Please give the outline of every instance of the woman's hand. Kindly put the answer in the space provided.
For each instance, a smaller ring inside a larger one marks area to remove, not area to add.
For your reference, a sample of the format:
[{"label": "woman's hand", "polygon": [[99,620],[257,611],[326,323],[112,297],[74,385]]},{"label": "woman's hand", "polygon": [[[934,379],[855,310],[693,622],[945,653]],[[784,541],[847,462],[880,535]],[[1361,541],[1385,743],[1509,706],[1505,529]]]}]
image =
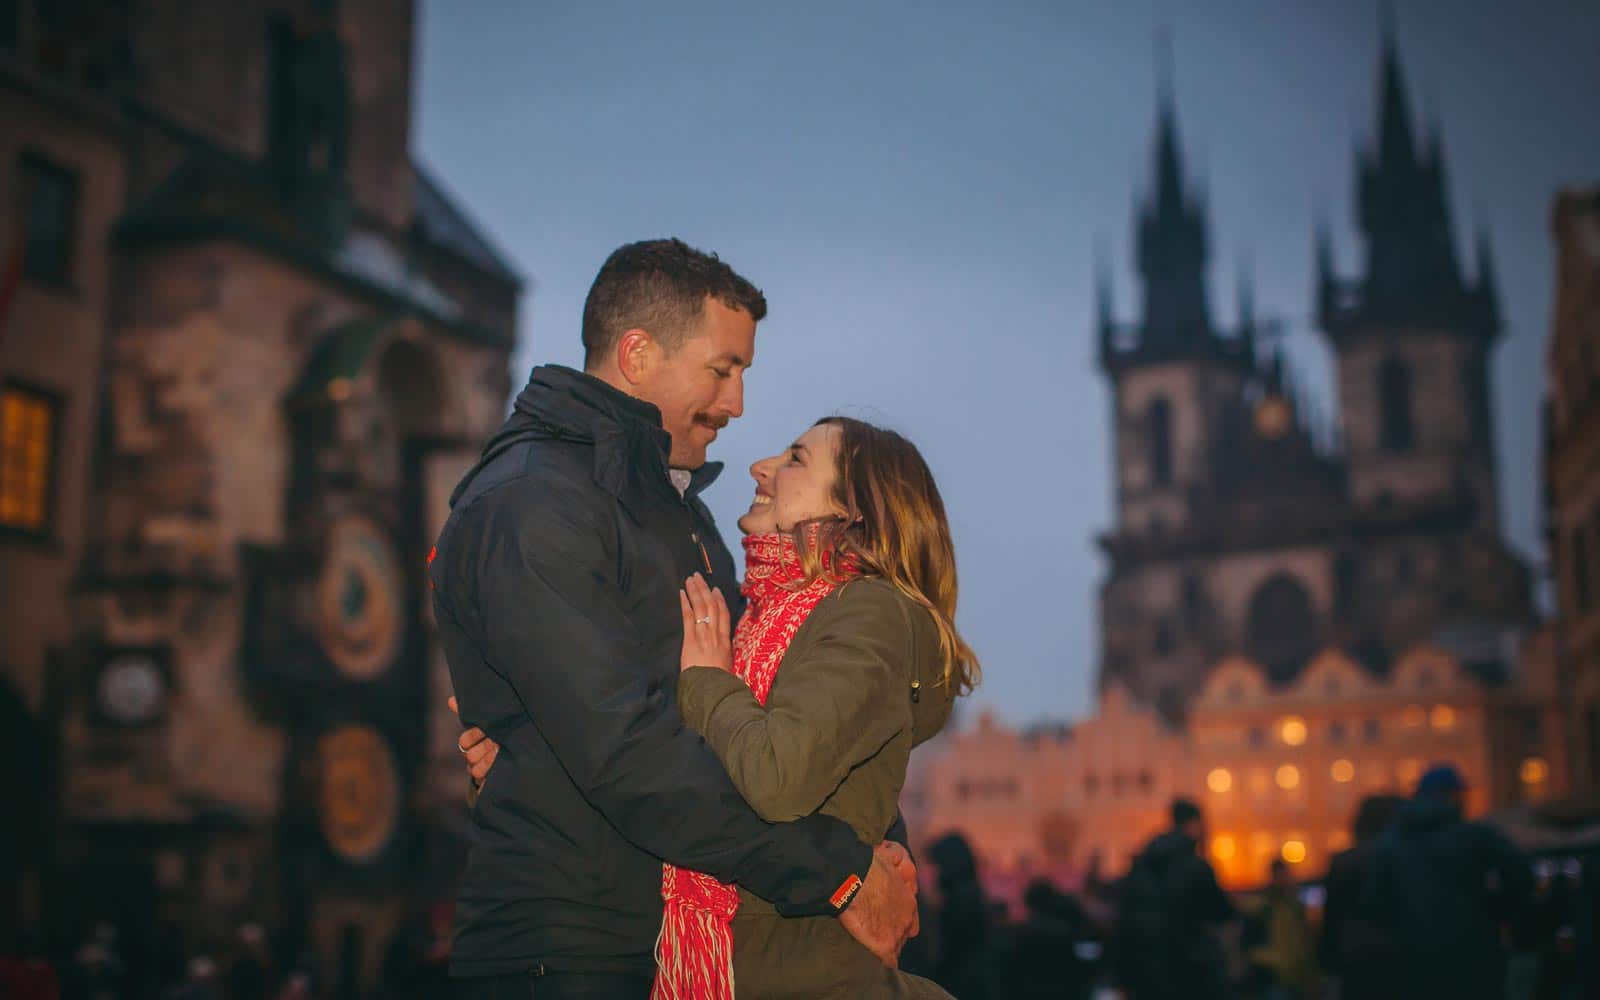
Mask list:
[{"label": "woman's hand", "polygon": [[709,588],[699,573],[687,579],[685,588],[680,591],[683,637],[680,671],[696,666],[711,667],[732,672],[730,611],[720,590]]}]

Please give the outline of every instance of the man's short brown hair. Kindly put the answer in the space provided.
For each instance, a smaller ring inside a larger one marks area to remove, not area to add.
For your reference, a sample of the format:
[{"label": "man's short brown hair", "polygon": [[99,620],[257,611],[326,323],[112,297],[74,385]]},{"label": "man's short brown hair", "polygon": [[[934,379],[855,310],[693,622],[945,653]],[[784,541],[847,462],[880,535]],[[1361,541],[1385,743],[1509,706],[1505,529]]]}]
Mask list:
[{"label": "man's short brown hair", "polygon": [[766,316],[767,304],[761,291],[716,256],[693,248],[675,238],[636,242],[619,247],[607,258],[591,287],[583,309],[582,330],[586,368],[594,365],[614,350],[621,337],[630,329],[645,329],[670,352],[677,350],[704,310],[705,300],[710,296],[729,308],[742,310],[758,322]]}]

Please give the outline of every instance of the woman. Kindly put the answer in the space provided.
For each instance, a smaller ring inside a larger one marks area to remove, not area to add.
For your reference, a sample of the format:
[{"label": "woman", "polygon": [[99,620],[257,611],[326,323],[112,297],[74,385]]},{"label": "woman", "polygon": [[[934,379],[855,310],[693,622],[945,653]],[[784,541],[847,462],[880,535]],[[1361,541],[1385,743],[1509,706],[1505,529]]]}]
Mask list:
[{"label": "woman", "polygon": [[[683,718],[719,756],[738,790],[761,817],[777,823],[820,811],[850,823],[865,843],[879,843],[893,821],[911,749],[944,726],[954,698],[976,682],[977,660],[955,629],[956,575],[950,535],[941,497],[923,458],[904,437],[857,420],[826,417],[779,455],[754,463],[755,497],[739,525],[745,536],[747,610],[730,644],[727,604],[695,577],[681,597],[685,636],[678,695]],[[694,928],[732,916],[732,980],[741,996],[944,996],[933,983],[886,969],[829,917],[781,919],[768,902],[668,865],[663,882],[667,913],[658,955],[657,997],[724,996],[714,972],[710,962],[684,962],[683,941],[702,959],[718,954]]]},{"label": "woman", "polygon": [[[978,662],[953,625],[957,591],[953,549],[943,503],[926,463],[905,437],[860,421],[832,416],[818,422],[782,453],[752,464],[756,496],[738,524],[745,536],[747,609],[734,633],[723,596],[692,577],[680,598],[685,630],[678,694],[684,721],[704,737],[754,811],[775,823],[821,811],[849,823],[866,844],[880,843],[894,819],[911,749],[937,733],[948,719],[954,698],[977,682]],[[886,968],[830,917],[782,918],[766,901],[706,876],[666,865],[663,874],[664,915],[655,998],[804,997],[946,997],[934,983]],[[470,730],[462,739],[470,764],[491,756]]]}]

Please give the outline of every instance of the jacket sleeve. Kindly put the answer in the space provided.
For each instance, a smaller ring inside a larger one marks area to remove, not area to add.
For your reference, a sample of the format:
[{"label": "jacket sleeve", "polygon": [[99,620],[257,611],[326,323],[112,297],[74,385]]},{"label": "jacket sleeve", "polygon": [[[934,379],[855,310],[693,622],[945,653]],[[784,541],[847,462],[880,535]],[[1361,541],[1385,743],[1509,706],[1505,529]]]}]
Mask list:
[{"label": "jacket sleeve", "polygon": [[[615,557],[605,552],[610,528],[582,497],[560,495],[549,483],[507,484],[474,505],[483,508],[459,527],[452,564],[463,567],[486,663],[512,686],[526,713],[583,795],[622,835],[646,851],[669,862],[742,885],[770,901],[785,915],[833,913],[829,900],[853,874],[865,879],[872,855],[845,823],[823,816],[779,827],[763,823],[744,803],[713,756],[695,734],[684,727],[667,692],[652,681],[646,651],[626,610]],[[453,616],[448,600],[435,602]]]},{"label": "jacket sleeve", "polygon": [[812,612],[823,631],[795,657],[786,657],[764,707],[742,680],[717,668],[695,667],[679,675],[679,699],[684,721],[702,735],[720,759],[741,795],[766,821],[783,822],[814,813],[839,785],[851,769],[872,756],[912,721],[904,677],[914,651],[913,626],[903,602],[886,586],[866,581],[848,584]]}]

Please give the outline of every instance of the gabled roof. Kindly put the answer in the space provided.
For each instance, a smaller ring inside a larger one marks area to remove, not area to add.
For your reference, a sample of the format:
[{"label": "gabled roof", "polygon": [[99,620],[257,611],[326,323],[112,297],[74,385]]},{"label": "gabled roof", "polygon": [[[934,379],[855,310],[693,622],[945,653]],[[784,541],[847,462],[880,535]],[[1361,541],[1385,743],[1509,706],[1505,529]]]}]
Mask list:
[{"label": "gabled roof", "polygon": [[519,287],[524,283],[521,275],[508,263],[507,259],[468,217],[430,172],[419,163],[413,162],[413,168],[417,182],[415,189],[415,222],[423,239],[453,253],[494,276]]}]

